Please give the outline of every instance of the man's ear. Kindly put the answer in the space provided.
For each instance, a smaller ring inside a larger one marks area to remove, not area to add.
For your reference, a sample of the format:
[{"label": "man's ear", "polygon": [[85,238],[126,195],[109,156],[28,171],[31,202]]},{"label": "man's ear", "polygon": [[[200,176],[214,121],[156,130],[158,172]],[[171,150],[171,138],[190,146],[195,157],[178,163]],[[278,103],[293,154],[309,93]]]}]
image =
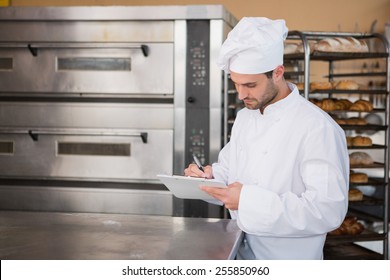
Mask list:
[{"label": "man's ear", "polygon": [[273,72],[273,78],[275,82],[277,82],[281,80],[282,78],[283,80],[284,71],[285,69],[283,65],[280,65],[276,67]]}]

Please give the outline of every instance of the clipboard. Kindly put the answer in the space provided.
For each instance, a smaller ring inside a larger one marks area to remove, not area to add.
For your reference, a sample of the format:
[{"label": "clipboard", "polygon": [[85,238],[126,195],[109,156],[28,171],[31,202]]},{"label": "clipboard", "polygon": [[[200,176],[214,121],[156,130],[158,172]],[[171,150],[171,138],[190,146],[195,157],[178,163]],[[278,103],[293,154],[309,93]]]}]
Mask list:
[{"label": "clipboard", "polygon": [[224,188],[228,187],[223,182],[213,179],[209,179],[193,177],[175,175],[169,176],[171,175],[156,175],[159,179],[173,194],[176,197],[184,199],[202,199],[200,200],[216,199],[211,196],[199,188],[200,185]]}]

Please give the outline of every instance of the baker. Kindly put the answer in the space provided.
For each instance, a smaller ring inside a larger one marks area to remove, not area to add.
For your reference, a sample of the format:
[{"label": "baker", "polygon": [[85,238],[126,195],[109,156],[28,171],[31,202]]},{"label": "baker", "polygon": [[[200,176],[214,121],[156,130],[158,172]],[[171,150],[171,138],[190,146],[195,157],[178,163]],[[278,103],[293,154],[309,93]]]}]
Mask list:
[{"label": "baker", "polygon": [[190,164],[183,172],[188,176],[214,178],[224,181],[229,188],[223,189],[202,186],[203,190],[225,205],[233,219],[237,219],[238,226],[246,233],[237,255],[237,259],[323,259],[323,248],[327,233],[340,225],[345,217],[348,205],[349,161],[345,133],[328,114],[318,108],[300,95],[296,86],[284,80],[283,51],[283,44],[288,31],[284,20],[272,20],[265,18],[252,18],[244,17],[229,34],[221,48],[218,65],[229,74],[238,92],[238,97],[246,106],[238,112],[232,129],[230,142],[220,151],[217,162],[204,167],[204,173],[194,164]]}]

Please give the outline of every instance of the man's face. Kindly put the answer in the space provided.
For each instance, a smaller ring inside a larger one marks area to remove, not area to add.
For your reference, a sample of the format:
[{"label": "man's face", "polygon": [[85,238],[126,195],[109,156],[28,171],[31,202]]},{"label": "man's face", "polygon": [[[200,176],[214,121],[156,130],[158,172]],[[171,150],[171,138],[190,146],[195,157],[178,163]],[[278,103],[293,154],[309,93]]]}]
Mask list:
[{"label": "man's face", "polygon": [[246,108],[254,110],[258,109],[262,112],[267,105],[273,103],[278,94],[278,90],[274,83],[273,79],[268,77],[264,74],[240,74],[232,72],[231,71],[230,76],[235,85],[237,91],[239,99],[243,101]]}]

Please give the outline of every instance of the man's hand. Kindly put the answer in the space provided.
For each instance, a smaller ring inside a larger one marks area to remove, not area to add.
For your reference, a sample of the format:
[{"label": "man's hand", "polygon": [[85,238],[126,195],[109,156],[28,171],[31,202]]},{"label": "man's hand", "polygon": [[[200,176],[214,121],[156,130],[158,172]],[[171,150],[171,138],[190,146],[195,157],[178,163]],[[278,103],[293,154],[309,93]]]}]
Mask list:
[{"label": "man's hand", "polygon": [[243,185],[239,182],[235,182],[227,186],[227,188],[221,188],[213,187],[201,186],[200,188],[215,198],[223,202],[226,208],[230,210],[236,210],[238,209],[241,190]]},{"label": "man's hand", "polygon": [[208,165],[204,167],[203,166],[204,172],[201,171],[196,164],[190,164],[184,171],[185,176],[195,177],[199,177],[208,179],[212,179],[213,178],[212,173],[212,167],[209,165]]}]

